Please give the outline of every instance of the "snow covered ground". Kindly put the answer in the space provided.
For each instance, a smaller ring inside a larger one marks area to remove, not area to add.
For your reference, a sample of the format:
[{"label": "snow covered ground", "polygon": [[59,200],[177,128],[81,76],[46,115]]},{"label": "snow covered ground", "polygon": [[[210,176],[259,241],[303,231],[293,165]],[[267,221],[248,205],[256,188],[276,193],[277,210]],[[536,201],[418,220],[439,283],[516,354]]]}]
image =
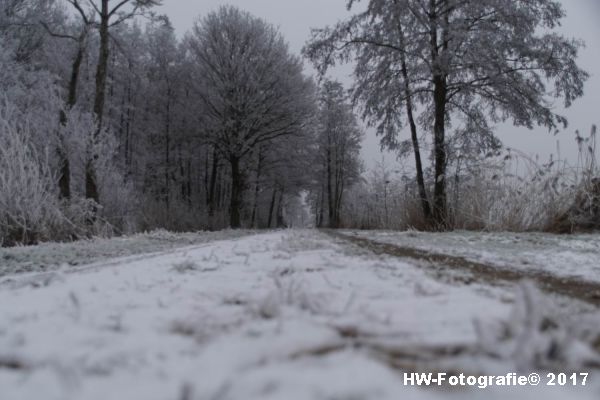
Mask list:
[{"label": "snow covered ground", "polygon": [[[594,370],[600,363],[592,345],[600,326],[597,310],[575,302],[557,307],[553,298],[543,297],[528,285],[495,287],[477,283],[461,285],[440,281],[406,261],[373,254],[317,231],[293,230],[252,235],[204,243],[151,255],[100,261],[88,266],[0,277],[0,399],[110,400],[299,399],[355,400],[362,399],[531,399],[600,399],[600,376]],[[544,386],[511,388],[418,388],[403,385],[404,372],[462,372],[476,374],[532,373],[535,369],[544,377],[547,372],[592,372],[585,386]]]},{"label": "snow covered ground", "polygon": [[547,272],[562,277],[572,277],[589,281],[600,282],[600,234],[559,235],[538,233],[490,233],[461,231],[446,233],[374,231],[346,231],[347,234],[381,242],[419,249],[427,251],[464,257],[472,261],[516,269]]},{"label": "snow covered ground", "polygon": [[40,272],[67,268],[80,265],[85,265],[95,261],[101,261],[110,258],[130,256],[171,250],[177,248],[222,239],[239,237],[247,235],[249,231],[238,231],[228,230],[215,232],[173,233],[163,230],[157,230],[151,232],[122,237],[110,238],[96,238],[69,243],[47,243],[36,246],[4,248],[0,247],[0,277],[10,274],[28,272]]}]

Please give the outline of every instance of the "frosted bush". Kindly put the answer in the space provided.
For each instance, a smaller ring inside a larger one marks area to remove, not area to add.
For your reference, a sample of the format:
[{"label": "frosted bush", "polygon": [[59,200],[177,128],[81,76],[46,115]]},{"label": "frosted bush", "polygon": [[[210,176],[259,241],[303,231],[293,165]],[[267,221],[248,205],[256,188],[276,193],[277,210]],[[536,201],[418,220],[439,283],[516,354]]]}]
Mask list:
[{"label": "frosted bush", "polygon": [[26,244],[33,243],[41,238],[49,237],[51,227],[58,224],[61,219],[55,186],[55,180],[50,167],[48,155],[41,153],[36,149],[31,140],[31,129],[27,120],[18,125],[15,121],[19,120],[18,111],[5,99],[0,99],[0,244],[9,245],[17,242]]}]

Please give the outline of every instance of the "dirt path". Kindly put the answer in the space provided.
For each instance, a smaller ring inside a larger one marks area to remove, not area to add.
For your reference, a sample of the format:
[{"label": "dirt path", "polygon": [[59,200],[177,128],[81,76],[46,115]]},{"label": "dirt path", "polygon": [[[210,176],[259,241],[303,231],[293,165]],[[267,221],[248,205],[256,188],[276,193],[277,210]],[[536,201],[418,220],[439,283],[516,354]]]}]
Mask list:
[{"label": "dirt path", "polygon": [[[595,306],[600,306],[600,284],[572,278],[558,277],[548,273],[519,270],[472,261],[463,257],[444,254],[379,242],[363,238],[346,235],[335,231],[325,230],[324,232],[332,237],[345,240],[377,254],[383,254],[420,261],[416,265],[429,271],[441,278],[450,279],[465,284],[469,284],[476,281],[480,281],[495,285],[518,282],[524,280],[534,281],[544,291],[565,296],[579,300]],[[456,274],[460,272],[464,274]]]}]

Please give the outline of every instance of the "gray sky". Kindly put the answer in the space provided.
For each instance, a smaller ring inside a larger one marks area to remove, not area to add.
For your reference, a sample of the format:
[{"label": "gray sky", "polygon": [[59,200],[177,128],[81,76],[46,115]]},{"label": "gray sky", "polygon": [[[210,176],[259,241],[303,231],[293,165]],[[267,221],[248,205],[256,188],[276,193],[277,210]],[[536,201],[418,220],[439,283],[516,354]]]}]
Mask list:
[{"label": "gray sky", "polygon": [[[592,124],[600,125],[600,22],[600,0],[561,0],[568,14],[564,20],[561,32],[575,38],[583,39],[587,44],[580,56],[580,65],[592,75],[586,85],[584,97],[576,101],[571,108],[564,110],[561,104],[556,104],[556,109],[568,118],[570,126],[556,137],[541,128],[531,131],[525,128],[516,128],[508,124],[499,126],[497,130],[498,136],[508,146],[521,150],[530,155],[539,155],[541,160],[546,160],[551,153],[556,153],[557,141],[560,142],[561,157],[574,163],[577,159],[577,147],[574,140],[574,133],[577,129],[586,134],[590,131]],[[323,26],[332,24],[348,15],[345,6],[346,0],[165,0],[160,12],[167,14],[171,19],[180,36],[190,29],[197,18],[222,5],[229,4],[237,6],[278,26],[290,44],[292,51],[299,53],[310,33],[310,28]],[[367,166],[371,166],[380,159],[379,142],[373,132],[368,132],[363,148],[363,153]],[[350,68],[343,68],[338,71],[336,78],[349,83],[347,76]],[[393,159],[393,155],[387,155],[386,158]]]}]

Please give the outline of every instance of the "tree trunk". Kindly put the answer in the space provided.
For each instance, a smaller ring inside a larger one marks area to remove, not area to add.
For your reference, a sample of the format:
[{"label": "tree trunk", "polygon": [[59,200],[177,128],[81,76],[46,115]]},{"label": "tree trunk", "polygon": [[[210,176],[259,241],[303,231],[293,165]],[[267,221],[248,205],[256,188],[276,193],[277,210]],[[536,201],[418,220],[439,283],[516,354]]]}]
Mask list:
[{"label": "tree trunk", "polygon": [[[67,110],[61,110],[60,115],[60,122],[63,127],[67,125],[67,116],[66,112],[74,107],[77,101],[77,97],[78,81],[82,62],[84,57],[85,49],[85,42],[88,34],[87,27],[84,27],[82,32],[78,38],[78,45],[76,54],[71,66],[71,72],[68,89],[68,95],[66,105]],[[68,156],[64,150],[64,142],[63,142],[58,152],[59,156],[60,170],[59,189],[60,197],[64,199],[71,199],[70,178],[71,174],[70,169],[70,164]]]},{"label": "tree trunk", "polygon": [[262,160],[261,147],[259,146],[258,152],[258,156],[257,169],[255,186],[254,201],[251,220],[251,227],[256,229],[258,208],[258,199],[260,191],[260,180],[261,174]]},{"label": "tree trunk", "polygon": [[[96,85],[95,90],[94,106],[93,110],[96,117],[96,121],[97,125],[94,140],[96,140],[102,129],[107,75],[109,55],[109,0],[101,0],[101,8],[99,29],[100,41],[99,54],[95,80]],[[86,168],[86,197],[93,200],[99,204],[99,197],[95,170],[93,162],[97,159],[97,155],[92,150],[92,160],[88,160]]]},{"label": "tree trunk", "polygon": [[167,215],[168,217],[170,210],[170,148],[171,145],[170,140],[170,131],[171,127],[170,114],[170,98],[171,92],[170,87],[167,91],[166,116],[165,123],[165,169],[164,173],[165,185],[165,200]]},{"label": "tree trunk", "polygon": [[218,162],[217,153],[216,149],[213,149],[212,165],[210,181],[209,190],[207,196],[207,203],[210,217],[214,216],[216,206],[215,202],[217,198],[215,197],[218,171]]},{"label": "tree trunk", "polygon": [[71,176],[70,167],[70,162],[68,156],[64,150],[61,147],[58,151],[58,154],[60,166],[60,176],[58,184],[59,186],[59,197],[68,201],[71,197],[70,182],[70,174]]},{"label": "tree trunk", "polygon": [[321,186],[320,201],[320,205],[318,213],[317,226],[318,228],[322,228],[323,226],[324,213],[325,201],[325,188]]},{"label": "tree trunk", "polygon": [[327,183],[328,205],[328,224],[329,228],[337,228],[335,218],[335,208],[333,191],[332,176],[332,169],[331,150],[331,146],[328,142],[326,161],[327,159]]},{"label": "tree trunk", "polygon": [[269,209],[268,228],[271,228],[272,226],[273,215],[276,201],[277,193],[277,188],[274,188]]},{"label": "tree trunk", "polygon": [[[440,17],[437,13],[436,8],[437,4],[436,0],[430,0],[430,11],[429,15],[430,23],[430,46],[433,77],[434,92],[433,96],[434,106],[434,142],[435,178],[432,220],[436,229],[443,230],[448,228],[447,209],[446,178],[445,174],[446,170],[445,124],[447,97],[448,92],[445,68],[445,63],[448,62],[443,56],[447,50],[448,40],[447,33],[448,17],[448,12],[443,16],[445,24],[444,29],[442,29],[442,50],[444,54],[440,55],[440,48],[438,34],[438,27],[440,23]],[[445,6],[446,1],[442,1]]]},{"label": "tree trunk", "polygon": [[343,144],[340,149],[336,149],[336,169],[335,174],[336,178],[335,182],[336,182],[334,191],[335,195],[334,211],[335,228],[341,228],[341,212],[344,189],[345,172],[344,168],[345,160],[345,144]]},{"label": "tree trunk", "polygon": [[133,120],[134,115],[132,112],[132,95],[131,82],[129,81],[127,85],[127,107],[126,111],[125,134],[125,160],[126,172],[128,176],[132,174],[132,160],[133,150],[131,134],[131,127]]},{"label": "tree trunk", "polygon": [[98,61],[95,79],[96,88],[95,89],[94,108],[93,110],[98,123],[97,132],[102,128],[104,108],[106,86],[108,67],[108,62],[110,53],[109,46],[109,15],[108,4],[109,0],[102,0],[102,5],[99,28],[100,42]]},{"label": "tree trunk", "polygon": [[284,228],[285,226],[285,221],[283,215],[283,198],[284,192],[282,189],[280,192],[277,210],[277,215],[276,224],[277,228]]},{"label": "tree trunk", "polygon": [[447,91],[447,86],[445,78],[437,75],[434,79],[434,105],[435,111],[434,134],[435,181],[434,192],[434,198],[433,221],[436,228],[442,230],[448,228],[447,213],[446,175],[446,157],[447,159],[445,144],[445,122]]},{"label": "tree trunk", "polygon": [[231,183],[230,214],[230,227],[233,229],[237,229],[241,228],[241,212],[242,202],[243,180],[242,174],[240,170],[240,159],[235,156],[230,156],[231,172]]},{"label": "tree trunk", "polygon": [[185,184],[186,188],[186,198],[188,206],[191,208],[192,204],[192,162],[188,153],[187,157],[187,161],[186,163],[187,167],[185,173],[186,171],[186,180]]},{"label": "tree trunk", "polygon": [[[406,110],[411,133],[411,138],[415,160],[417,182],[421,206],[426,224],[431,222],[432,215],[431,208],[427,195],[425,186],[418,134],[413,112],[412,94],[410,89],[408,73],[405,57],[402,52],[401,68],[404,81],[404,86],[406,101]],[[401,35],[403,34],[401,30]]]},{"label": "tree trunk", "polygon": [[[209,147],[207,146],[206,145],[205,150],[203,181],[202,181],[204,193],[204,201],[208,209],[209,201],[209,176],[210,172],[209,167]],[[199,181],[198,186],[200,187],[201,183]]]},{"label": "tree trunk", "polygon": [[[99,195],[97,191],[97,188],[94,168],[93,163],[90,159],[86,164],[85,171],[85,177],[86,175],[85,183],[86,197],[89,199],[98,199]],[[95,211],[97,210],[92,210]]]},{"label": "tree trunk", "polygon": [[179,185],[180,198],[182,202],[187,200],[187,195],[186,172],[186,167],[183,156],[182,151],[182,147],[181,142],[177,142],[177,168],[179,172],[179,181],[174,180],[175,186]]}]

